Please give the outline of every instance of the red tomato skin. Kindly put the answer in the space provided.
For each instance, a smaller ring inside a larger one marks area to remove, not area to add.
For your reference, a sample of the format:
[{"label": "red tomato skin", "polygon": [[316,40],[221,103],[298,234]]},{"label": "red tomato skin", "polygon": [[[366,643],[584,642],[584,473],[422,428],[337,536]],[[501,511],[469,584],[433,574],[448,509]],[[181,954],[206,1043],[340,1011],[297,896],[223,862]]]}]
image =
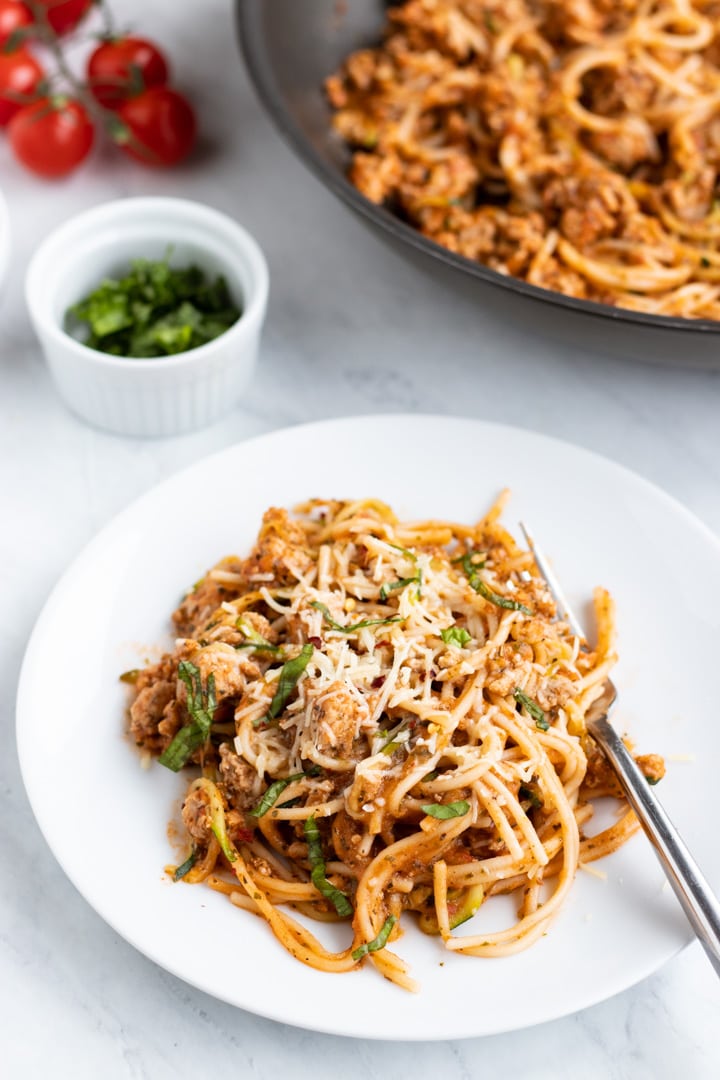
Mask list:
[{"label": "red tomato skin", "polygon": [[153,87],[124,103],[117,113],[129,132],[128,140],[118,140],[119,148],[130,156],[146,165],[164,167],[175,165],[186,157],[193,148],[196,132],[196,121],[194,112],[188,101],[179,93],[167,87]]},{"label": "red tomato skin", "polygon": [[87,71],[90,90],[101,105],[110,109],[118,109],[132,94],[133,67],[138,70],[142,83],[142,89],[166,84],[168,79],[168,65],[161,51],[151,42],[145,39],[130,36],[101,43],[89,57]]},{"label": "red tomato skin", "polygon": [[28,49],[22,47],[10,54],[0,53],[0,127],[6,126],[11,120],[28,102],[21,99],[31,97],[44,77],[44,69]]},{"label": "red tomato skin", "polygon": [[43,98],[23,108],[11,121],[8,131],[11,146],[16,157],[28,169],[45,178],[56,178],[66,175],[77,167],[90,151],[94,138],[93,126],[83,106],[75,101],[69,101],[59,108],[54,108],[49,99]]},{"label": "red tomato skin", "polygon": [[46,17],[52,29],[59,35],[66,33],[74,29],[89,11],[93,4],[93,0],[37,0],[46,10]]},{"label": "red tomato skin", "polygon": [[18,0],[0,0],[0,48],[3,48],[14,32],[33,24],[33,18],[26,5]]}]

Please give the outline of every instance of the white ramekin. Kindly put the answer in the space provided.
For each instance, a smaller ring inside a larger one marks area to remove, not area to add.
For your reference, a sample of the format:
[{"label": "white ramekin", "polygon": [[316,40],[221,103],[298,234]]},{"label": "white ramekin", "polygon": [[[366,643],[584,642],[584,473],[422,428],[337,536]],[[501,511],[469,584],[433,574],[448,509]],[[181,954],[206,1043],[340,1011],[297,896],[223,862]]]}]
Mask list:
[{"label": "white ramekin", "polygon": [[[231,218],[199,203],[181,199],[158,197],[121,199],[91,209],[67,221],[45,239],[32,258],[26,277],[26,301],[51,373],[61,397],[72,411],[93,425],[118,433],[139,436],[174,435],[207,425],[232,408],[253,375],[268,296],[268,272],[265,259],[255,240]],[[126,273],[133,258],[162,259],[170,250],[174,266],[198,265],[211,275],[223,274],[242,314],[236,324],[212,342],[175,356],[152,359],[116,358],[84,346],[64,329],[67,310],[98,286],[104,277]]]}]

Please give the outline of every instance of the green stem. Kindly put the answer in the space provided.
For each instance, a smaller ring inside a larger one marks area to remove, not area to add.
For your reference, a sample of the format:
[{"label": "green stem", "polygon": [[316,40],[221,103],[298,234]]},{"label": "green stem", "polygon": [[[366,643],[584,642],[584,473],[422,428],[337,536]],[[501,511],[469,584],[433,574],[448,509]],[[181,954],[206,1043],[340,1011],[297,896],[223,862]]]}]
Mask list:
[{"label": "green stem", "polygon": [[30,9],[40,42],[49,50],[53,57],[58,71],[74,96],[98,122],[109,131],[116,120],[114,113],[101,105],[88,90],[87,86],[76,77],[67,63],[63,49],[58,37],[49,22],[46,8],[35,0],[25,0]]},{"label": "green stem", "polygon": [[111,9],[105,0],[96,0],[96,6],[99,8],[103,22],[103,37],[111,40],[116,37],[116,33],[114,21]]}]

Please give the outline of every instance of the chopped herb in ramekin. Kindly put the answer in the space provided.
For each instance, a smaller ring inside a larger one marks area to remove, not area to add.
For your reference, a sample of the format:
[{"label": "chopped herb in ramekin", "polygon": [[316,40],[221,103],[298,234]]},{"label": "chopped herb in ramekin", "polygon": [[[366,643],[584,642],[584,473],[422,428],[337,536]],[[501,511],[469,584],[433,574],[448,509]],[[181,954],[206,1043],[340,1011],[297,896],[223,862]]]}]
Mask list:
[{"label": "chopped herb in ramekin", "polygon": [[212,341],[226,331],[240,318],[241,312],[235,303],[222,276],[211,279],[196,265],[181,269],[171,267],[167,258],[159,261],[141,259],[133,260],[129,274],[119,279],[107,278],[84,299],[69,309],[68,317],[88,325],[87,335],[81,339],[88,347],[111,355],[136,358],[156,358],[186,352]]}]

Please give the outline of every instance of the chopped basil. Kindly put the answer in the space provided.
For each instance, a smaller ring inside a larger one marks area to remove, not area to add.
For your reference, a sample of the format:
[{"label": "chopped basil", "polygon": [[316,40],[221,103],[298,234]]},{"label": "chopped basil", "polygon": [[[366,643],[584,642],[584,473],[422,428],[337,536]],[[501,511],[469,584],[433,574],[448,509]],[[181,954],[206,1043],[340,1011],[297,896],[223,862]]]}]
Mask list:
[{"label": "chopped basil", "polygon": [[[391,754],[403,744],[403,740],[397,740],[398,735],[407,729],[409,721],[405,720],[392,732],[387,742],[381,747],[379,752],[387,755]],[[381,731],[380,734],[389,734],[386,728],[385,731]]]},{"label": "chopped basil", "polygon": [[473,572],[483,567],[487,560],[487,554],[476,550],[470,550],[451,560],[453,565],[462,565],[464,571],[468,576]]},{"label": "chopped basil", "polygon": [[487,560],[485,553],[474,551],[470,551],[452,560],[453,565],[460,564],[472,588],[477,591],[477,582],[480,581],[478,571],[484,567]]},{"label": "chopped basil", "polygon": [[660,781],[660,777],[655,777],[644,774],[647,781],[651,786],[655,786]]},{"label": "chopped basil", "polygon": [[[531,610],[519,602],[500,595],[491,590],[479,575],[479,570],[484,567],[487,557],[484,553],[472,551],[453,560],[453,564],[461,564],[463,570],[472,589],[490,602],[501,608],[520,611],[528,615],[532,615]],[[477,563],[475,559],[483,560]]]},{"label": "chopped basil", "polygon": [[296,773],[285,779],[280,779],[274,782],[268,787],[259,803],[254,809],[249,812],[251,816],[258,818],[262,817],[275,803],[287,786],[296,781],[304,778],[305,773]]},{"label": "chopped basil", "polygon": [[131,669],[124,672],[119,676],[119,681],[132,685],[136,682],[140,673],[140,669]]},{"label": "chopped basil", "polygon": [[465,800],[461,800],[444,804],[438,803],[423,805],[422,809],[425,814],[440,820],[445,820],[465,815],[470,810],[470,804]]},{"label": "chopped basil", "polygon": [[386,625],[402,621],[402,617],[398,616],[382,619],[363,620],[351,626],[343,626],[335,621],[332,617],[327,606],[314,600],[310,606],[320,611],[323,615],[326,624],[332,629],[344,633],[349,634],[367,627]]},{"label": "chopped basil", "polygon": [[135,259],[125,276],[118,279],[106,278],[99,286],[67,312],[69,317],[87,325],[85,343],[89,348],[120,357],[149,358],[178,354],[201,346],[221,335],[239,319],[241,313],[233,299],[223,276],[209,277],[200,267],[174,268],[165,260]]},{"label": "chopped basil", "polygon": [[306,643],[298,655],[285,663],[281,669],[276,690],[267,713],[262,717],[252,722],[254,727],[258,727],[269,720],[274,720],[282,713],[300,678],[307,666],[314,652],[314,647]]},{"label": "chopped basil", "polygon": [[396,921],[396,916],[390,915],[385,921],[379,933],[371,942],[363,944],[353,951],[351,955],[354,960],[359,960],[368,954],[378,951],[384,948],[388,940],[389,936]]},{"label": "chopped basil", "polygon": [[176,868],[173,874],[173,881],[177,882],[186,876],[195,863],[197,858],[197,852],[193,849],[184,862]]},{"label": "chopped basil", "polygon": [[420,569],[417,574],[411,577],[407,577],[391,583],[384,583],[380,590],[380,597],[383,601],[387,600],[388,594],[391,592],[396,591],[414,583],[418,585],[417,594],[419,599],[422,582],[422,570]]},{"label": "chopped basil", "polygon": [[532,611],[520,602],[500,595],[491,590],[484,581],[478,578],[476,584],[471,584],[475,591],[481,595],[487,600],[497,606],[506,609],[520,611],[527,615],[533,615]]},{"label": "chopped basil", "polygon": [[550,725],[542,708],[519,687],[515,687],[513,694],[514,700],[521,705],[535,722],[536,726],[539,730],[546,731],[549,729]]},{"label": "chopped basil", "polygon": [[403,743],[391,740],[381,747],[380,752],[386,755],[390,755],[397,749],[401,747]]},{"label": "chopped basil", "polygon": [[325,862],[320,841],[319,829],[313,814],[304,822],[304,833],[308,846],[308,856],[311,868],[311,880],[316,889],[325,897],[331,901],[339,915],[345,917],[352,915],[353,909],[347,895],[327,881]]},{"label": "chopped basil", "polygon": [[441,630],[440,635],[444,643],[450,645],[455,645],[460,648],[464,647],[472,638],[469,632],[465,629],[456,625],[451,626],[451,627]]},{"label": "chopped basil", "polygon": [[278,809],[292,808],[298,806],[303,802],[303,796],[299,796],[290,799],[282,803],[278,804]]},{"label": "chopped basil", "polygon": [[270,653],[276,654],[281,651],[279,647],[274,645],[257,632],[250,623],[246,622],[241,616],[236,621],[236,626],[244,635],[245,641],[236,646],[235,649],[251,648]]},{"label": "chopped basil", "polygon": [[519,795],[520,799],[524,799],[529,801],[534,809],[539,809],[544,805],[542,800],[535,791],[535,790],[524,784],[521,784],[519,788]]},{"label": "chopped basil", "polygon": [[208,676],[206,688],[203,692],[200,670],[191,662],[183,660],[178,667],[178,678],[185,684],[187,691],[187,709],[192,721],[177,733],[170,744],[158,758],[160,764],[176,772],[185,765],[188,759],[207,741],[216,707],[215,678],[213,672]]},{"label": "chopped basil", "polygon": [[430,782],[435,779],[436,779],[439,774],[439,770],[433,770],[422,777],[421,782]]},{"label": "chopped basil", "polygon": [[405,547],[395,544],[389,544],[390,547],[400,552],[413,562],[417,562],[417,556],[410,550]]}]

